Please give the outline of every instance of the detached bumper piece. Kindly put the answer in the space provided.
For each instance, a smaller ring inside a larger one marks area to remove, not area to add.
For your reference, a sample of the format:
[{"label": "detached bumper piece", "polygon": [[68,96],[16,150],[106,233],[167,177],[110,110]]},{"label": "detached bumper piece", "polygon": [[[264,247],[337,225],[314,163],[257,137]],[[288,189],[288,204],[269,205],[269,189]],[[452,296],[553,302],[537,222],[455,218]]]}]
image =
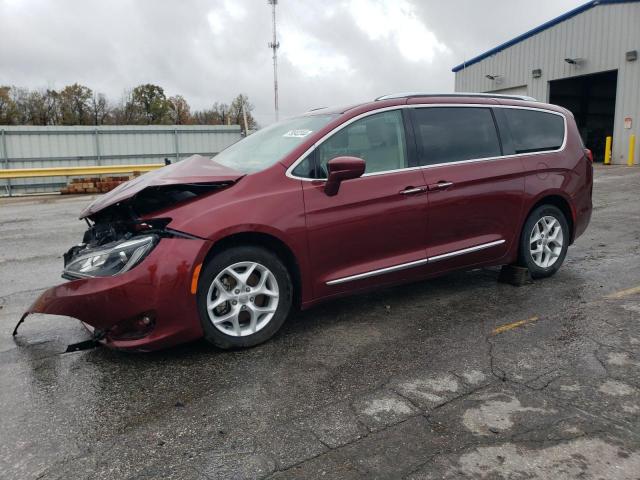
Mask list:
[{"label": "detached bumper piece", "polygon": [[64,353],[70,353],[79,351],[92,349],[101,346],[100,340],[104,337],[104,333],[100,332],[96,334],[97,330],[91,339],[73,344],[68,345]]},{"label": "detached bumper piece", "polygon": [[[64,353],[68,353],[91,349],[96,347],[101,346],[100,340],[104,338],[104,332],[99,331],[95,330],[93,334],[91,339],[73,344],[68,345]],[[25,312],[19,321],[16,325],[12,333],[12,336],[17,336],[18,330],[20,325],[24,322],[26,318],[29,314],[29,312]]]},{"label": "detached bumper piece", "polygon": [[209,249],[210,241],[192,238],[163,238],[142,262],[130,270],[113,276],[77,279],[49,289],[42,293],[16,325],[13,334],[17,334],[19,328],[28,314],[37,313],[66,316],[78,319],[93,333],[93,339],[68,347],[78,349],[91,348],[96,343],[123,350],[149,351],[200,338],[203,334],[198,315],[195,298],[191,291],[193,271]]}]

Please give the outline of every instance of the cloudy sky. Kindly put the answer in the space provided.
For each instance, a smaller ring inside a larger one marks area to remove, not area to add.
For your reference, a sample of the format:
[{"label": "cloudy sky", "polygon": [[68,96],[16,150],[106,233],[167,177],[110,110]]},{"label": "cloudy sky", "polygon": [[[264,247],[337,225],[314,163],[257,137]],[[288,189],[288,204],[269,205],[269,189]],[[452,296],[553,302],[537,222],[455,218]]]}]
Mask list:
[{"label": "cloudy sky", "polygon": [[[255,106],[255,116],[263,126],[273,121],[272,60],[267,45],[271,38],[271,10],[266,0],[0,0],[0,85],[59,88],[73,82],[83,83],[117,101],[126,89],[141,83],[155,83],[164,87],[167,95],[182,94],[196,110],[245,92]],[[453,66],[585,2],[581,0],[282,0],[278,1],[280,116],[290,116],[315,107],[356,102],[397,91],[453,91]]]}]

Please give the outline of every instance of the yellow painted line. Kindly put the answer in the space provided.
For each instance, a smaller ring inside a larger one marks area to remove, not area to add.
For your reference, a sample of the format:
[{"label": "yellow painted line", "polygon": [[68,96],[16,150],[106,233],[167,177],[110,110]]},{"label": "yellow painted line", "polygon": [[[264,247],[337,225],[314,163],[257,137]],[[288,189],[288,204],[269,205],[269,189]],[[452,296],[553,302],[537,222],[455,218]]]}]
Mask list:
[{"label": "yellow painted line", "polygon": [[0,179],[24,178],[58,176],[78,176],[108,174],[121,173],[130,173],[135,171],[146,172],[165,166],[163,164],[140,164],[136,165],[112,165],[94,166],[72,167],[39,168],[17,169],[0,169]]},{"label": "yellow painted line", "polygon": [[496,328],[492,331],[492,335],[496,335],[522,326],[536,321],[540,318],[538,316],[534,316],[530,318],[502,325]]},{"label": "yellow painted line", "polygon": [[623,290],[606,295],[605,298],[614,299],[618,299],[626,297],[631,295],[640,293],[640,286],[636,286],[638,287],[635,287]]}]

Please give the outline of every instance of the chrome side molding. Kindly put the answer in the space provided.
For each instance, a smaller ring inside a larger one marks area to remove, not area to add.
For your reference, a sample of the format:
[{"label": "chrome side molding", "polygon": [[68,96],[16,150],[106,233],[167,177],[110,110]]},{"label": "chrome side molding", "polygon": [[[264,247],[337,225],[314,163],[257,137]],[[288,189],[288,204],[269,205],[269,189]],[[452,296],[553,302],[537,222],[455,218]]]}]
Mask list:
[{"label": "chrome side molding", "polygon": [[361,273],[328,281],[327,280],[326,285],[336,285],[362,279],[403,270],[454,257],[475,252],[503,244],[506,240],[499,240],[470,247],[464,249],[458,250],[435,256],[393,266]]},{"label": "chrome side molding", "polygon": [[425,258],[419,260],[384,268],[340,278],[326,282],[327,285],[335,285],[357,280],[371,277],[393,272],[411,268],[429,263],[429,259]]},{"label": "chrome side molding", "polygon": [[470,253],[489,248],[505,243],[505,239],[501,239],[496,241],[478,245],[476,246],[454,251],[447,253],[428,258],[429,262],[434,262]]}]

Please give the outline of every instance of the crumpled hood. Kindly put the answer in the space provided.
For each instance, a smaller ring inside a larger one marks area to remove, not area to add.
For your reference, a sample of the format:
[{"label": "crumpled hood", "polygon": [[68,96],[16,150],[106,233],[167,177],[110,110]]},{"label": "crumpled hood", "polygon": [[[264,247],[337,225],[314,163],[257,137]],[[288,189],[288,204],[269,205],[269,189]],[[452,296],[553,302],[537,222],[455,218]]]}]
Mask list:
[{"label": "crumpled hood", "polygon": [[110,206],[131,198],[148,187],[154,187],[185,184],[203,184],[232,183],[242,178],[245,174],[219,164],[207,157],[199,155],[194,155],[181,161],[144,174],[120,185],[113,190],[97,198],[81,212],[81,219],[92,215]]}]

